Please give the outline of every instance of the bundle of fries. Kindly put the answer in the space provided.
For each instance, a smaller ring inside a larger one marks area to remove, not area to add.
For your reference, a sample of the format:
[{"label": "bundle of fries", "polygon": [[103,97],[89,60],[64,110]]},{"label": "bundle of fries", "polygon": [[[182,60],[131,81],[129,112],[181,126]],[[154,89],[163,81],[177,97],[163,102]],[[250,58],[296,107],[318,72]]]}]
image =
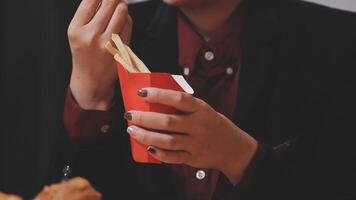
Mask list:
[{"label": "bundle of fries", "polygon": [[[123,43],[119,35],[115,34],[112,34],[112,41],[107,42],[105,47],[114,57],[114,59],[122,65],[128,72],[133,73],[150,73],[149,69],[147,67],[135,54],[128,46]],[[111,43],[113,42],[116,47]]]}]

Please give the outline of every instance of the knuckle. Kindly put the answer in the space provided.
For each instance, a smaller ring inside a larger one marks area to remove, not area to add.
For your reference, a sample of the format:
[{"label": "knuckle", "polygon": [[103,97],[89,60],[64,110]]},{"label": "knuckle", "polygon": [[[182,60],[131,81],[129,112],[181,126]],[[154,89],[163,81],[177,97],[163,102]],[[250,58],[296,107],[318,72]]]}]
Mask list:
[{"label": "knuckle", "polygon": [[143,120],[143,118],[142,114],[138,113],[135,113],[134,116],[136,117],[133,118],[136,123],[138,124],[142,124]]},{"label": "knuckle", "polygon": [[162,121],[162,125],[164,128],[168,128],[172,126],[174,123],[174,121],[172,117],[168,116],[167,116],[165,117],[164,117]]},{"label": "knuckle", "polygon": [[152,94],[152,98],[157,99],[155,100],[160,101],[162,99],[163,95],[162,91],[161,90],[153,89],[151,90]]},{"label": "knuckle", "polygon": [[101,53],[105,53],[106,52],[105,45],[101,44],[100,43],[98,49]]},{"label": "knuckle", "polygon": [[87,0],[86,2],[88,6],[95,6],[97,3],[97,1],[95,0]]},{"label": "knuckle", "polygon": [[210,110],[210,105],[203,101],[204,100],[199,100],[199,103],[203,111],[205,111],[205,112]]},{"label": "knuckle", "polygon": [[111,7],[115,5],[116,0],[104,0],[101,2],[101,6]]},{"label": "knuckle", "polygon": [[96,9],[98,5],[97,6],[97,1],[95,0],[85,0],[87,1],[82,1],[83,5],[81,8],[85,13],[88,13],[92,11],[90,10]]},{"label": "knuckle", "polygon": [[96,46],[98,42],[98,37],[95,33],[91,32],[90,33],[89,32],[85,38],[84,36],[84,43],[88,46]]},{"label": "knuckle", "polygon": [[173,148],[177,146],[177,141],[174,137],[170,136],[169,138],[168,136],[167,143],[168,147]]},{"label": "knuckle", "polygon": [[94,48],[96,45],[94,39],[90,38],[86,39],[81,40],[83,41],[78,42],[77,49],[79,50],[83,49],[87,49]]},{"label": "knuckle", "polygon": [[75,29],[72,25],[70,25],[67,30],[67,34],[69,41],[74,41],[78,39],[78,35],[76,30]]},{"label": "knuckle", "polygon": [[[124,16],[127,15],[128,15],[129,9],[128,11],[128,7],[126,3],[123,2],[121,3],[122,5],[120,9],[120,14]],[[116,7],[119,8],[119,7],[120,6]]]},{"label": "knuckle", "polygon": [[102,38],[104,39],[100,39],[95,43],[98,45],[98,49],[102,52],[105,53],[103,52],[107,52],[107,50],[105,46],[106,46],[106,42],[110,40],[108,39]]},{"label": "knuckle", "polygon": [[133,116],[132,121],[136,122],[137,124],[141,124],[142,120],[142,115],[139,113],[133,113]]},{"label": "knuckle", "polygon": [[71,45],[72,49],[79,51],[85,49],[98,48],[98,40],[96,35],[90,33],[85,36],[79,36],[78,34],[74,33],[74,34],[69,36],[69,38]]},{"label": "knuckle", "polygon": [[205,107],[206,106],[206,102],[200,99],[197,99],[197,103],[202,107]]},{"label": "knuckle", "polygon": [[181,92],[179,92],[178,94],[177,92],[176,98],[176,102],[179,103],[183,103],[185,99],[185,94]]},{"label": "knuckle", "polygon": [[148,135],[143,132],[141,132],[140,135],[140,142],[145,143],[143,144],[148,144],[148,140],[149,140],[147,136]]},{"label": "knuckle", "polygon": [[67,33],[68,37],[73,36],[74,31],[73,30],[72,25],[69,25],[67,29]]}]

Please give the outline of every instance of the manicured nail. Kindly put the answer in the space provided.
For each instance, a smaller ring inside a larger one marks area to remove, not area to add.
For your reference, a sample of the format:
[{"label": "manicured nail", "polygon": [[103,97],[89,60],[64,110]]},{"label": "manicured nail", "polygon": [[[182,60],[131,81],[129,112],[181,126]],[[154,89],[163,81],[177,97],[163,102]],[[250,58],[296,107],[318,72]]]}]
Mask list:
[{"label": "manicured nail", "polygon": [[156,148],[155,150],[152,146],[148,146],[147,149],[148,152],[152,154],[155,154],[156,152]]},{"label": "manicured nail", "polygon": [[130,127],[127,128],[127,131],[131,137],[136,138],[137,134],[136,136],[136,132],[134,128],[130,126]]},{"label": "manicured nail", "polygon": [[130,126],[130,127],[127,128],[127,132],[131,134],[132,133],[134,133],[134,128]]},{"label": "manicured nail", "polygon": [[127,120],[131,121],[132,119],[132,114],[128,112],[129,113],[124,113],[124,118]]},{"label": "manicured nail", "polygon": [[143,89],[139,89],[141,90],[138,90],[137,94],[139,95],[137,96],[143,97],[147,97],[147,93],[148,94],[147,90]]}]

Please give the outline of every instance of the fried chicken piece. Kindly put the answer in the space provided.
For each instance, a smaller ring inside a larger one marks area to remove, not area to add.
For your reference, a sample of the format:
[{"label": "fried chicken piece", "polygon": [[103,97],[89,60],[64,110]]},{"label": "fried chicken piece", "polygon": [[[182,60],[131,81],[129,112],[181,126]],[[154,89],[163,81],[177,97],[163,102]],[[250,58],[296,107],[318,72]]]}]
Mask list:
[{"label": "fried chicken piece", "polygon": [[0,192],[0,200],[23,200],[23,198],[19,197],[19,196],[7,194]]},{"label": "fried chicken piece", "polygon": [[53,184],[49,186],[45,186],[43,190],[33,199],[36,200],[101,200],[101,194],[93,188],[89,182],[86,179],[78,177],[74,178],[67,181],[62,181],[61,183]]}]

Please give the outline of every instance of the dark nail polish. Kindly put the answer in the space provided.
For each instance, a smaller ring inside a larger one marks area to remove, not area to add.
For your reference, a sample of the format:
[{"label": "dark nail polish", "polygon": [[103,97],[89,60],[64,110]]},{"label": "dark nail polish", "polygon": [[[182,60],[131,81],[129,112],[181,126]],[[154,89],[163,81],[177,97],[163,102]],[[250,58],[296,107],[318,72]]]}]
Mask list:
[{"label": "dark nail polish", "polygon": [[143,97],[147,97],[147,93],[148,94],[147,90],[143,89],[139,89],[141,90],[138,90],[137,94],[139,95],[137,96]]},{"label": "dark nail polish", "polygon": [[151,154],[155,154],[156,152],[156,151],[153,147],[149,146],[148,145],[147,151],[151,153]]},{"label": "dark nail polish", "polygon": [[132,114],[130,113],[124,113],[124,118],[127,120],[131,121],[132,119]]}]

